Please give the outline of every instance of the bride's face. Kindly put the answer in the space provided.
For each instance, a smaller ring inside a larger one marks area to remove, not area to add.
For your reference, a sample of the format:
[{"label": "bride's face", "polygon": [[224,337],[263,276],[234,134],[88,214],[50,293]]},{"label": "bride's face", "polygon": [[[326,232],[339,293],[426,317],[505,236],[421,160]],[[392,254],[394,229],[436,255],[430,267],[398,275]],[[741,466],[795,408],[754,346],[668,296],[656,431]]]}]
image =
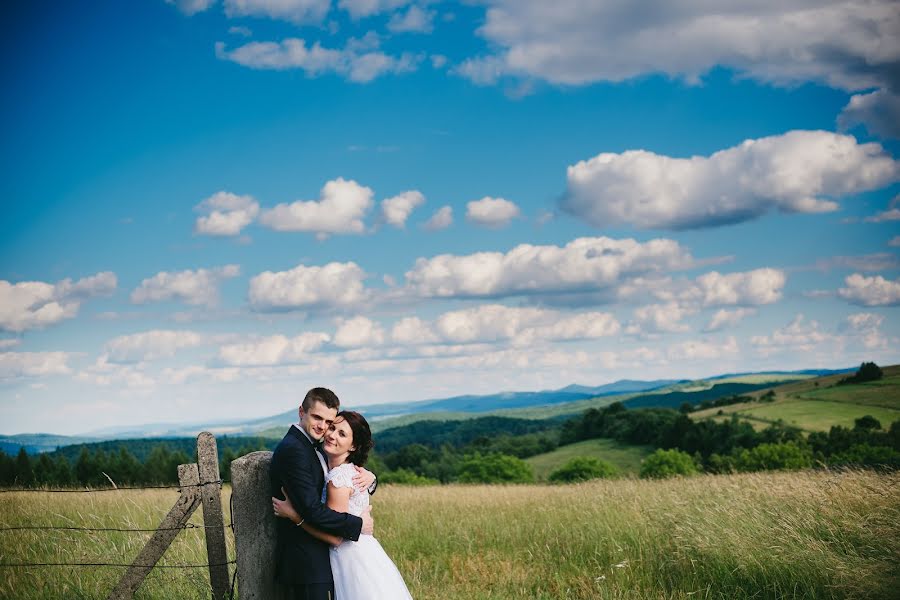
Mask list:
[{"label": "bride's face", "polygon": [[353,446],[353,434],[350,425],[343,419],[338,417],[332,424],[327,434],[325,435],[323,448],[324,452],[330,455],[337,456],[344,454],[348,454],[355,449]]}]

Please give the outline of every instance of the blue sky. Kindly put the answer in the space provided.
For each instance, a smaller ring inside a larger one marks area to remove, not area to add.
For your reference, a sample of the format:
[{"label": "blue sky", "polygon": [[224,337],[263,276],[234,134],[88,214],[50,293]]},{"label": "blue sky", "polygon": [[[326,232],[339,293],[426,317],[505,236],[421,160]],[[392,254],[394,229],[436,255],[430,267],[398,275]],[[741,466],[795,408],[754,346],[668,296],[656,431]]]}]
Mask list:
[{"label": "blue sky", "polygon": [[506,390],[536,390],[633,378],[694,378],[735,371],[850,367],[868,359],[886,365],[899,362],[900,249],[900,12],[891,1],[786,2],[724,5],[583,1],[489,0],[462,3],[400,0],[142,0],[130,3],[99,1],[88,3],[31,2],[2,8],[11,32],[3,41],[0,254],[0,432],[78,433],[118,425],[264,416],[293,408],[306,388],[327,384],[350,406]]}]

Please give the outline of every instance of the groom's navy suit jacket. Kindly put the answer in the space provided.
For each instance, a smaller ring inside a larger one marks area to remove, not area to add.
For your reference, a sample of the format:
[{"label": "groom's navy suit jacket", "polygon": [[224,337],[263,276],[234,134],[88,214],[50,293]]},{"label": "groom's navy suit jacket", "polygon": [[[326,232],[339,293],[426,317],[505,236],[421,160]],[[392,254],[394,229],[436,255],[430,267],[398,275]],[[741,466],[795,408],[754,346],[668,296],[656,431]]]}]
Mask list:
[{"label": "groom's navy suit jacket", "polygon": [[[296,427],[292,426],[273,453],[270,469],[271,492],[273,496],[282,497],[281,487],[285,489],[296,511],[310,524],[326,532],[354,541],[358,540],[362,526],[362,519],[356,516],[331,510],[321,502],[324,483],[324,473],[315,448],[310,440]],[[286,518],[277,518],[276,581],[281,584],[291,586],[319,583],[329,583],[333,582],[329,554],[329,545],[315,538]]]}]

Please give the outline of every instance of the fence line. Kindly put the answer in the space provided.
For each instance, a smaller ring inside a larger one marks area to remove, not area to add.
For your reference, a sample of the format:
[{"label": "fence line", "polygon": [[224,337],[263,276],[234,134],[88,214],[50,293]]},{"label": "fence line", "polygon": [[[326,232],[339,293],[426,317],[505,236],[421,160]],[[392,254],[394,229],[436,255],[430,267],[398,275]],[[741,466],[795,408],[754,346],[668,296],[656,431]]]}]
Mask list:
[{"label": "fence line", "polygon": [[225,480],[220,479],[196,484],[177,485],[141,486],[120,486],[109,488],[85,489],[49,489],[33,488],[11,489],[0,489],[0,493],[92,493],[116,491],[131,490],[173,489],[179,489],[191,487],[201,487],[209,485],[220,485],[231,482]]},{"label": "fence line", "polygon": [[8,567],[19,568],[42,567],[58,567],[62,566],[75,567],[129,567],[150,568],[189,569],[196,568],[219,567],[236,564],[235,559],[221,563],[211,564],[207,563],[199,564],[186,564],[164,565],[159,564],[151,565],[139,565],[119,563],[0,563],[0,568]]},{"label": "fence line", "polygon": [[180,527],[158,527],[150,529],[134,528],[100,528],[84,527],[62,526],[20,526],[0,527],[0,532],[11,531],[35,530],[56,531],[81,531],[104,532],[152,532],[160,530],[165,530],[169,531],[173,530],[194,529],[231,528],[231,523],[220,526],[208,526],[189,523]]}]

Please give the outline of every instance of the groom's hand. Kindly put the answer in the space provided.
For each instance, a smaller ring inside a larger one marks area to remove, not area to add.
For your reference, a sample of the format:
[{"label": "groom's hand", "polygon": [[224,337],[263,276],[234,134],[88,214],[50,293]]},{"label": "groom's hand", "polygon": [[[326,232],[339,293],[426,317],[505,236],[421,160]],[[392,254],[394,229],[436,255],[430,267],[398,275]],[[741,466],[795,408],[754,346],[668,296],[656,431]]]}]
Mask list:
[{"label": "groom's hand", "polygon": [[353,478],[353,486],[361,492],[366,492],[370,489],[376,478],[374,474],[364,468],[354,465],[354,467],[357,471]]},{"label": "groom's hand", "polygon": [[372,535],[374,530],[374,523],[373,519],[371,515],[371,506],[367,506],[361,516],[362,520],[362,526],[361,533],[363,534]]}]

